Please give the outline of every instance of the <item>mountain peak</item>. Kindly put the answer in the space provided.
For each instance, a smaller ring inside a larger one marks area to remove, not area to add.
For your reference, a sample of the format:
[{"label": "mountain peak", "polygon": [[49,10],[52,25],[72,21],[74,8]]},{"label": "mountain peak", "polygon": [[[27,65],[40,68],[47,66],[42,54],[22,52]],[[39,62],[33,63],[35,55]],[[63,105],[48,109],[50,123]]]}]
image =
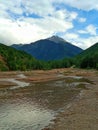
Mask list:
[{"label": "mountain peak", "polygon": [[36,59],[48,61],[51,60],[58,60],[62,59],[66,57],[72,57],[80,53],[81,51],[82,53],[82,49],[79,48],[75,46],[70,43],[67,42],[61,38],[57,36],[52,36],[52,37],[45,39],[40,40],[35,42],[35,43],[30,44],[17,47],[16,45],[16,47],[14,46],[16,48],[20,50],[23,50],[35,57]]},{"label": "mountain peak", "polygon": [[59,36],[54,35],[51,37],[47,39],[49,40],[57,43],[62,42],[66,42],[64,39],[59,37]]}]

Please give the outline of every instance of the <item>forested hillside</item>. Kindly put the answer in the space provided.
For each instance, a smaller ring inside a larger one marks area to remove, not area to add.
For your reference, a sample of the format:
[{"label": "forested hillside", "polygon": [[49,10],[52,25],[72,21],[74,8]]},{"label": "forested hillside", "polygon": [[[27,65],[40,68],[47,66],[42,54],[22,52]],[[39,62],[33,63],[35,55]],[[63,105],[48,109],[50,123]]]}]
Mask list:
[{"label": "forested hillside", "polygon": [[30,55],[24,52],[25,51],[20,51],[8,46],[1,44],[0,45],[0,68],[1,72],[3,69],[3,71],[10,70],[25,70],[42,69],[48,69],[61,68],[65,68],[69,67],[74,66],[81,68],[91,68],[98,69],[98,43],[96,43],[96,44],[87,49],[78,55],[73,58],[65,58],[61,60],[43,61],[37,60]]},{"label": "forested hillside", "polygon": [[48,62],[37,60],[30,55],[24,52],[25,51],[20,51],[8,46],[1,44],[0,45],[0,69],[1,71],[12,70],[26,70],[41,69],[48,69],[59,68],[70,67],[73,63],[71,59],[66,58],[62,60],[60,60],[48,61]]},{"label": "forested hillside", "polygon": [[41,60],[47,61],[52,60],[60,60],[66,58],[73,57],[83,51],[82,49],[72,44],[57,36],[52,36],[52,37],[45,39],[41,40],[28,44],[15,44],[11,46],[19,50],[23,50],[29,54],[30,54],[36,58],[36,59]]},{"label": "forested hillside", "polygon": [[37,63],[39,62],[30,55],[22,51],[19,51],[15,49],[5,45],[1,44],[0,45],[0,70],[24,70],[33,69],[37,69],[39,64]]},{"label": "forested hillside", "polygon": [[77,67],[84,68],[94,68],[98,69],[98,43],[95,44],[81,53],[75,57],[75,62],[77,66]]}]

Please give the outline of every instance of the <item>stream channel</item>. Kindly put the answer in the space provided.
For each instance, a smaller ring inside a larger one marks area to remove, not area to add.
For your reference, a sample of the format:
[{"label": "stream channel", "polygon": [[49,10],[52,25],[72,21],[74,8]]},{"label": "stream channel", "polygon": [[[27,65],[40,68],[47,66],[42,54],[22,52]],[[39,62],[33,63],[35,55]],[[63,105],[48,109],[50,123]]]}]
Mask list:
[{"label": "stream channel", "polygon": [[[66,77],[59,80],[49,81],[41,83],[36,83],[28,84],[30,83],[21,82],[15,79],[0,79],[1,80],[5,82],[6,81],[17,83],[17,85],[2,89],[1,91],[0,89],[0,130],[40,130],[44,128],[50,124],[53,123],[53,119],[55,119],[56,115],[60,112],[64,110],[66,106],[76,98],[79,93],[80,93],[81,89],[76,86],[81,86],[81,81],[80,83],[81,77]],[[83,82],[85,84],[84,80],[82,83],[83,86]]]}]

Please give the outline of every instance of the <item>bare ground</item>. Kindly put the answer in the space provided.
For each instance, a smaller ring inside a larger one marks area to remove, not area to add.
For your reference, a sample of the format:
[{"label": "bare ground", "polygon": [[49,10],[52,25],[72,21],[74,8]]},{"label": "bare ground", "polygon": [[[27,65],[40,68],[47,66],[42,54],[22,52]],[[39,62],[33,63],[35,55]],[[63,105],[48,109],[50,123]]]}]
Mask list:
[{"label": "bare ground", "polygon": [[[88,70],[74,69],[68,68],[70,69],[58,69],[46,71],[41,70],[37,71],[23,72],[0,72],[0,79],[3,78],[12,78],[14,77],[16,79],[28,82],[41,82],[51,80],[60,79],[60,74],[64,74],[68,76],[74,75],[75,76],[82,76],[92,81],[93,81],[94,84],[90,84],[86,86],[90,89],[87,89],[81,91],[81,92],[76,99],[68,105],[62,113],[59,113],[55,120],[53,121],[54,123],[43,130],[98,130],[98,72],[94,70]],[[11,82],[7,82],[3,83],[4,82],[0,81],[0,87],[4,87],[12,84]],[[18,76],[22,74],[26,76],[26,78],[25,78],[21,76],[20,77]]]},{"label": "bare ground", "polygon": [[88,85],[86,86],[90,89],[86,90],[82,90],[81,92],[76,99],[67,106],[64,112],[60,113],[56,118],[53,125],[44,129],[45,130],[98,130],[98,76],[98,72],[91,70],[70,70],[73,72],[72,75],[77,75],[85,77],[92,81],[93,81],[94,84]]}]

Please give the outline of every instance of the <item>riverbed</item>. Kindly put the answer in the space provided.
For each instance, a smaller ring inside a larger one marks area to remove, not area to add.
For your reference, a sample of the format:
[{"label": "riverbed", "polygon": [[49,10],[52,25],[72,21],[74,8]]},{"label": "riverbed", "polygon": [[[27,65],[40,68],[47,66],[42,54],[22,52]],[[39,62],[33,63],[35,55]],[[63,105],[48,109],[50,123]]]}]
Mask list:
[{"label": "riverbed", "polygon": [[[53,124],[56,117],[59,113],[64,111],[74,99],[75,100],[84,88],[85,90],[85,84],[90,84],[87,80],[80,76],[67,76],[63,73],[56,73],[56,78],[53,80],[45,81],[41,82],[29,82],[27,75],[22,73],[18,74],[17,73],[13,76],[1,77],[0,80],[3,85],[1,83],[0,88],[0,130],[41,130],[48,126],[48,125]],[[32,81],[30,76],[29,79]],[[6,86],[7,87],[2,87],[2,86]],[[2,82],[6,82],[5,84]]]}]

